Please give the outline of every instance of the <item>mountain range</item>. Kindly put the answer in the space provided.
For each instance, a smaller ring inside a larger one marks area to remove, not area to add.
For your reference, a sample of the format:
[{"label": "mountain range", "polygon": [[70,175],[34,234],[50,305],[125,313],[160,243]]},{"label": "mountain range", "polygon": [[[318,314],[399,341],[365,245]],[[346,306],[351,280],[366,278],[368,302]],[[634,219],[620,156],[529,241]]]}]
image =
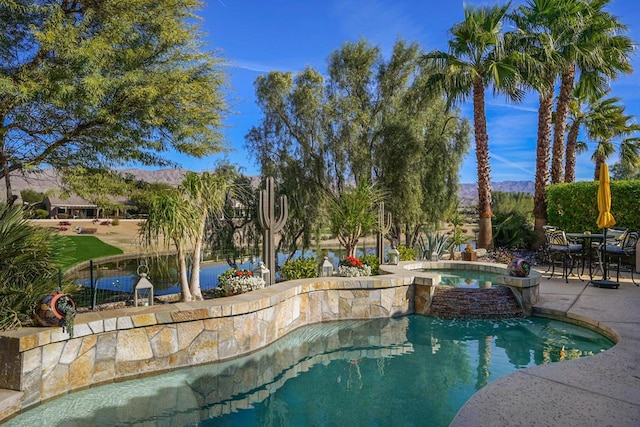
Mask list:
[{"label": "mountain range", "polygon": [[[61,188],[57,172],[53,169],[47,169],[37,172],[28,172],[24,175],[16,174],[12,175],[12,189],[16,193],[26,189],[31,189],[38,192],[55,192]],[[120,172],[133,175],[137,179],[148,182],[164,182],[175,186],[181,182],[187,170],[176,168],[168,168],[166,169],[153,170],[133,169],[121,169]],[[500,182],[492,182],[492,191],[513,192],[521,192],[529,194],[534,194],[534,182],[530,181],[504,181]],[[462,183],[459,192],[460,204],[464,206],[474,205],[477,201],[477,183]],[[0,180],[0,188],[5,189],[4,180]]]}]

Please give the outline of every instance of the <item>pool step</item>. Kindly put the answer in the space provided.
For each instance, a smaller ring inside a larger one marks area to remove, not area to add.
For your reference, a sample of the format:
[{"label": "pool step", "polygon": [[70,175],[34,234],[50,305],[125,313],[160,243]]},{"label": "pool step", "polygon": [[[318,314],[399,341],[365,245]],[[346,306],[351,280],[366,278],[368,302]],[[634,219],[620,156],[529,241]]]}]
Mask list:
[{"label": "pool step", "polygon": [[482,288],[465,288],[437,286],[434,291],[429,312],[429,316],[451,319],[499,319],[525,317],[524,312],[510,289],[506,287]]}]

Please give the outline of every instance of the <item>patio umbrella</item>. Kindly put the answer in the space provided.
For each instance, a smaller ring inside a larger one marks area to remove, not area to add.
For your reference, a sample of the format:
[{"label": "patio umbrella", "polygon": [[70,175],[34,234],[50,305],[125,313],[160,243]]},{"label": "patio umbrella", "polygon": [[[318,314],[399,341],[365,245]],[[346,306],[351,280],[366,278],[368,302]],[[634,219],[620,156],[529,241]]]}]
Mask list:
[{"label": "patio umbrella", "polygon": [[610,180],[608,167],[606,163],[602,163],[599,176],[599,180],[597,196],[598,208],[599,216],[598,214],[597,223],[598,227],[604,229],[603,253],[602,257],[603,263],[603,280],[591,281],[596,286],[602,286],[617,287],[618,283],[607,280],[606,246],[607,242],[607,229],[616,224],[616,220],[611,213],[611,203]]}]

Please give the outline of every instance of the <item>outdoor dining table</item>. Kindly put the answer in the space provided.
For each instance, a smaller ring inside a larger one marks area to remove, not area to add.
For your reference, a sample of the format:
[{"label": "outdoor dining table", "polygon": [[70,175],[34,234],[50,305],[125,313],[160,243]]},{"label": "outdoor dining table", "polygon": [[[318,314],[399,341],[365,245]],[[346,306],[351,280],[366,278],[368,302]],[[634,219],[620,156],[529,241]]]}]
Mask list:
[{"label": "outdoor dining table", "polygon": [[[604,234],[596,233],[587,233],[583,232],[569,233],[564,233],[568,239],[577,240],[583,241],[583,254],[587,256],[589,269],[590,279],[593,279],[592,258],[592,242],[597,241],[602,242],[604,239]],[[583,271],[584,269],[584,261],[583,263]]]}]

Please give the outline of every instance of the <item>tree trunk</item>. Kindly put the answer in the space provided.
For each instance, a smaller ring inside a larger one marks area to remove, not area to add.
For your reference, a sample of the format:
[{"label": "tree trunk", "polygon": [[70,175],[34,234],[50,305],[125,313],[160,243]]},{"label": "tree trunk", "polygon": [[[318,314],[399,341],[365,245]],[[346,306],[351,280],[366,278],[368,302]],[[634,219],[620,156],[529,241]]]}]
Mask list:
[{"label": "tree trunk", "polygon": [[1,162],[0,164],[0,168],[4,173],[5,184],[6,192],[6,201],[9,206],[12,206],[16,198],[13,197],[11,182],[10,176],[10,172],[8,172],[8,163],[4,155],[0,155]]},{"label": "tree trunk", "polygon": [[565,166],[565,177],[564,182],[567,183],[575,182],[576,155],[577,141],[580,125],[580,121],[576,119],[570,128],[567,141],[566,153]]},{"label": "tree trunk", "polygon": [[594,179],[596,181],[599,181],[600,170],[601,168],[602,162],[603,164],[605,160],[603,157],[599,156],[595,158],[595,162]]},{"label": "tree trunk", "polygon": [[542,227],[546,222],[546,188],[549,178],[549,155],[551,135],[551,123],[553,100],[553,89],[549,89],[546,94],[541,93],[539,109],[536,163],[535,190],[534,191],[534,204],[535,232],[538,237],[535,247],[539,247],[544,241],[544,236]]},{"label": "tree trunk", "polygon": [[177,252],[177,256],[178,266],[182,297],[182,301],[189,302],[193,299],[189,288],[189,284],[187,272],[187,267],[186,256],[182,247],[176,242]]},{"label": "tree trunk", "polygon": [[207,213],[206,209],[201,216],[201,221],[194,246],[193,257],[189,289],[193,299],[198,300],[203,300],[200,283],[201,258],[204,234]]},{"label": "tree trunk", "polygon": [[562,167],[563,163],[563,157],[565,153],[564,142],[569,103],[571,98],[575,73],[575,64],[572,62],[562,75],[561,80],[560,92],[557,105],[554,126],[553,152],[551,170],[551,183],[562,183],[563,175]]},{"label": "tree trunk", "polygon": [[491,192],[489,156],[488,137],[486,123],[485,109],[484,88],[483,83],[481,79],[475,79],[473,87],[474,109],[474,126],[476,149],[477,167],[478,183],[479,215],[479,224],[478,247],[488,249],[493,248],[492,224]]}]

